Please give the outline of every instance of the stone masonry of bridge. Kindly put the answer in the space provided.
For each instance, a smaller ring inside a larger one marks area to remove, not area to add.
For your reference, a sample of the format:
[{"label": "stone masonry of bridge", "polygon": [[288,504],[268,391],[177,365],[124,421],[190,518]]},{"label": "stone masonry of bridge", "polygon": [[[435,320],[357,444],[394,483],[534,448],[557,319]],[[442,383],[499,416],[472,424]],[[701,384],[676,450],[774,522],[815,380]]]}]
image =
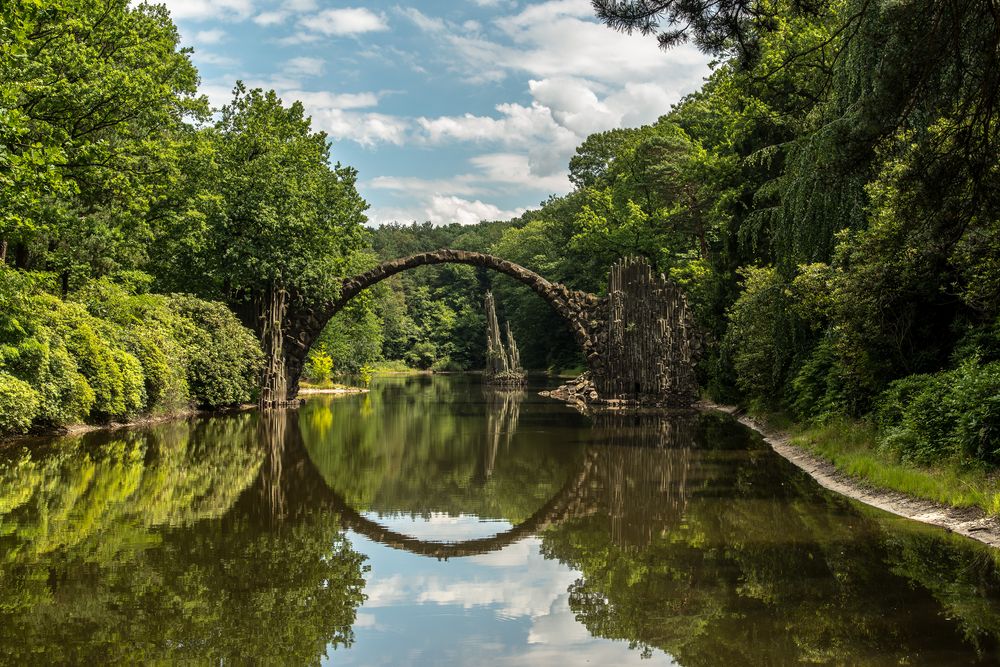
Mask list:
[{"label": "stone masonry of bridge", "polygon": [[294,399],[307,352],[328,321],[362,291],[395,274],[422,266],[446,263],[466,264],[503,273],[526,285],[547,302],[565,321],[582,351],[589,370],[588,390],[583,397],[587,401],[689,408],[698,398],[698,389],[694,369],[699,349],[697,333],[684,295],[676,285],[654,272],[645,259],[625,258],[611,267],[608,296],[601,297],[549,281],[540,275],[517,264],[491,255],[463,250],[441,249],[385,262],[368,271],[344,280],[337,298],[318,308],[289,308],[288,328],[284,338],[289,397]]}]

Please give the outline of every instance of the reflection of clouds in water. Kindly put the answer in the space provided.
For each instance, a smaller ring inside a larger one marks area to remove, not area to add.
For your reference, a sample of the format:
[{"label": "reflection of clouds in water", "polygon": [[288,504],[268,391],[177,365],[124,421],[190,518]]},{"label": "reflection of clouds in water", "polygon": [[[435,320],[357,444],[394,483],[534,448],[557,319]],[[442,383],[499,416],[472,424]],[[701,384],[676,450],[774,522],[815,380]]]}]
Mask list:
[{"label": "reflection of clouds in water", "polygon": [[417,601],[459,605],[465,608],[490,605],[495,607],[500,615],[508,617],[528,616],[533,618],[547,614],[551,610],[553,601],[559,597],[577,577],[576,573],[563,568],[553,561],[534,562],[529,569],[513,569],[494,580],[455,581],[441,580],[430,580],[417,596]]},{"label": "reflection of clouds in water", "polygon": [[528,644],[569,645],[589,640],[590,636],[586,628],[576,620],[568,606],[569,595],[565,591],[553,600],[549,612],[536,618],[533,623],[528,638]]},{"label": "reflection of clouds in water", "polygon": [[[491,606],[503,617],[536,617],[549,613],[553,603],[579,575],[554,561],[543,559],[538,550],[539,540],[532,539],[528,545],[515,545],[521,553],[512,558],[510,565],[477,566],[468,559],[460,564],[455,560],[444,562],[430,561],[433,565],[433,572],[423,572],[406,575],[396,573],[386,576],[379,574],[378,562],[373,559],[372,568],[365,591],[368,597],[364,608],[387,607],[402,604],[426,604],[453,605],[468,609],[475,607]],[[496,555],[502,560],[505,549]]]},{"label": "reflection of clouds in water", "polygon": [[[371,569],[365,591],[369,598],[359,611],[354,649],[336,651],[337,664],[504,664],[509,665],[624,664],[673,664],[669,657],[659,652],[650,660],[642,660],[639,652],[630,650],[625,643],[594,639],[568,608],[568,588],[580,575],[557,561],[543,558],[540,538],[527,538],[494,553],[441,561],[412,555],[374,543],[360,536],[352,536],[352,543],[370,558]],[[435,516],[427,519],[395,518],[391,528],[410,534],[449,527],[458,540],[483,535],[483,525],[473,526],[474,517]],[[439,531],[433,536],[442,539]]]},{"label": "reflection of clouds in water", "polygon": [[527,538],[495,552],[468,557],[469,562],[484,566],[501,568],[527,565],[531,559],[533,553],[537,553],[541,541],[537,538]]},{"label": "reflection of clouds in water", "polygon": [[423,540],[443,542],[452,542],[489,537],[509,530],[513,525],[504,521],[483,520],[473,515],[462,514],[455,516],[444,513],[431,513],[427,518],[403,513],[381,514],[373,512],[363,512],[364,517],[396,532]]},{"label": "reflection of clouds in water", "polygon": [[411,593],[407,588],[410,584],[410,578],[404,579],[402,575],[397,574],[387,577],[379,577],[370,572],[367,579],[367,583],[364,591],[367,597],[364,608],[373,608],[390,606],[409,600]]}]

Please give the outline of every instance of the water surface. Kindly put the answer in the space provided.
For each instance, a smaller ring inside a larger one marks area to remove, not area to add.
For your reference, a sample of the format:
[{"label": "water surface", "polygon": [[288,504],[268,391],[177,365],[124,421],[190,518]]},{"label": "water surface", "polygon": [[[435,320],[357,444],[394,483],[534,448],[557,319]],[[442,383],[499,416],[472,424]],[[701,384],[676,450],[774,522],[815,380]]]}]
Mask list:
[{"label": "water surface", "polygon": [[3,664],[139,664],[160,662],[281,664],[782,665],[998,664],[1000,581],[997,553],[978,543],[879,512],[828,492],[771,451],[757,435],[722,415],[590,417],[534,394],[488,391],[472,376],[378,378],[369,395],[311,397],[300,410],[262,415],[253,412],[43,441],[0,453],[0,658]]}]

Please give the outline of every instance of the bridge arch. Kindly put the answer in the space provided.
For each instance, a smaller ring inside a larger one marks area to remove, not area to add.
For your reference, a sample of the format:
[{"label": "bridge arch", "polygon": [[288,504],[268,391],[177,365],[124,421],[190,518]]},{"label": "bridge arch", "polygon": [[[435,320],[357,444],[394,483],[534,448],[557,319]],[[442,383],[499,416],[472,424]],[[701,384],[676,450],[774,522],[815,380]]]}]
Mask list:
[{"label": "bridge arch", "polygon": [[344,527],[391,548],[438,559],[460,558],[494,552],[568,519],[580,517],[594,511],[588,504],[586,496],[588,481],[598,457],[597,451],[588,451],[576,474],[567,481],[556,494],[529,517],[505,531],[492,536],[451,542],[421,539],[392,530],[367,517],[352,507],[335,491],[327,486],[324,495],[327,506],[338,514]]},{"label": "bridge arch", "polygon": [[453,249],[438,249],[384,262],[365,272],[342,281],[338,297],[319,308],[297,316],[292,312],[292,335],[285,338],[286,369],[290,399],[297,393],[299,381],[306,354],[329,320],[342,310],[351,300],[363,291],[396,274],[422,266],[450,263],[469,265],[489,269],[509,276],[527,286],[547,302],[566,322],[579,346],[588,360],[597,354],[590,326],[589,314],[602,301],[597,296],[552,282],[537,273],[517,264],[489,254]]},{"label": "bridge arch", "polygon": [[481,267],[505,274],[526,285],[547,302],[567,323],[584,355],[590,373],[585,394],[588,400],[612,401],[618,404],[688,408],[697,400],[699,391],[695,368],[700,349],[700,339],[684,294],[678,286],[659,273],[643,258],[629,257],[621,259],[610,267],[608,295],[601,297],[549,281],[540,275],[515,263],[488,254],[454,249],[440,249],[384,262],[364,273],[342,280],[338,297],[318,306],[290,306],[282,340],[285,378],[289,399],[294,399],[308,350],[331,318],[362,291],[400,272],[427,265],[454,263]]}]

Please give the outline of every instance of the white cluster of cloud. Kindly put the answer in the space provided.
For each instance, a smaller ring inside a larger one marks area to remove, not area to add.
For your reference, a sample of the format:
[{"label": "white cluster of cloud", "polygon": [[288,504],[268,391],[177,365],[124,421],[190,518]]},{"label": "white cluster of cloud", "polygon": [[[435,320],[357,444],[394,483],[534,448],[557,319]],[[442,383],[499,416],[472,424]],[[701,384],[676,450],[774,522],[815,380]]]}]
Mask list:
[{"label": "white cluster of cloud", "polygon": [[[505,103],[497,105],[495,115],[467,114],[417,118],[407,132],[407,140],[426,145],[469,143],[504,150],[471,162],[472,170],[445,182],[411,178],[402,183],[397,179],[373,179],[369,187],[399,190],[408,185],[408,195],[424,204],[405,219],[453,210],[448,220],[471,220],[476,209],[466,197],[486,196],[513,186],[561,194],[568,191],[567,164],[575,149],[590,133],[618,127],[635,126],[654,121],[686,92],[695,89],[707,70],[706,58],[692,47],[681,47],[664,54],[654,41],[616,33],[593,21],[593,8],[587,0],[556,0],[528,6],[516,14],[495,20],[493,35],[428,16],[413,8],[399,9],[399,13],[444,48],[439,51],[443,65],[473,86],[527,73],[531,105]],[[399,211],[374,209],[372,216],[377,223],[394,216]]]},{"label": "white cluster of cloud", "polygon": [[[323,74],[323,60],[306,55],[287,60],[280,75],[258,82],[244,75],[249,84],[273,87],[286,99],[301,99],[318,127],[336,141],[351,141],[369,149],[384,145],[425,149],[456,146],[483,151],[479,157],[467,161],[466,171],[450,178],[429,179],[421,177],[368,178],[361,187],[413,203],[400,207],[375,207],[369,217],[376,223],[393,219],[471,222],[515,216],[521,208],[504,208],[489,202],[499,194],[530,190],[533,204],[541,191],[557,194],[568,192],[567,163],[575,148],[592,132],[651,122],[697,85],[707,71],[707,58],[691,46],[661,51],[654,40],[617,33],[596,22],[590,0],[552,0],[521,6],[507,0],[474,0],[499,16],[487,22],[468,20],[459,23],[428,15],[413,7],[398,7],[386,14],[361,7],[320,8],[314,0],[293,0],[276,5],[254,0],[166,0],[175,17],[190,20],[250,20],[264,26],[285,26],[285,36],[275,38],[281,44],[304,44],[385,31],[390,28],[418,30],[434,48],[412,53],[394,47],[362,49],[359,56],[397,63],[417,73],[444,72],[469,86],[489,85],[523,76],[530,103],[498,103],[493,114],[460,113],[434,116],[388,114],[378,110],[383,91],[342,94],[320,91],[306,80]],[[226,36],[218,28],[195,33],[196,46],[219,44]],[[201,59],[223,65],[223,57],[201,52]]]},{"label": "white cluster of cloud", "polygon": [[321,9],[317,0],[285,0],[275,3],[261,2],[257,0],[162,0],[176,21],[240,21],[248,19],[259,25],[270,26],[283,24],[295,18],[297,27],[304,31],[336,36],[353,35],[387,29],[386,16],[363,7],[345,7]]}]

